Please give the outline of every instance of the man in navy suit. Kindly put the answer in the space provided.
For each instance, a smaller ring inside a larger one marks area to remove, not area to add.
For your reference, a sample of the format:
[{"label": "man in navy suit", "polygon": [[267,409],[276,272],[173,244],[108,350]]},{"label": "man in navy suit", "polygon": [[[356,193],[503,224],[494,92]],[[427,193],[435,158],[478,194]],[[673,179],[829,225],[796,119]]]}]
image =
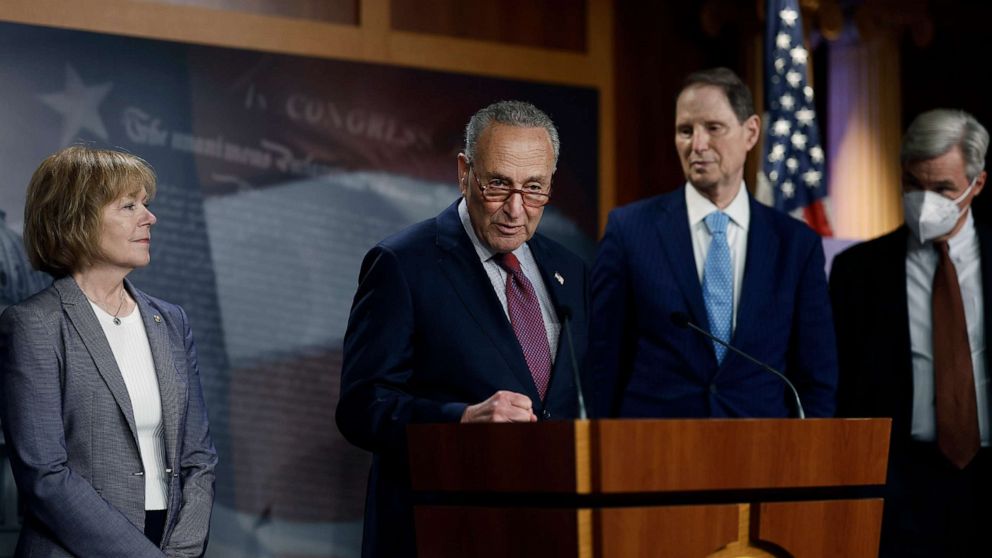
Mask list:
[{"label": "man in navy suit", "polygon": [[600,415],[630,417],[789,417],[791,400],[781,379],[691,330],[680,328],[671,317],[676,313],[785,374],[797,387],[808,416],[826,417],[834,414],[837,365],[822,246],[819,237],[803,223],[753,201],[744,185],[743,170],[748,151],[759,141],[760,125],[749,90],[731,70],[721,68],[694,73],[687,78],[676,102],[675,143],[687,182],[682,189],[612,210],[592,273],[593,306],[589,363],[597,388],[597,407]]},{"label": "man in navy suit", "polygon": [[458,177],[462,197],[434,218],[415,225],[379,243],[364,260],[344,342],[341,394],[335,417],[340,430],[349,441],[374,453],[366,503],[363,557],[414,557],[415,545],[405,427],[411,423],[448,422],[533,422],[538,420],[572,418],[577,415],[577,396],[565,325],[569,323],[577,359],[584,354],[588,327],[586,266],[576,255],[535,231],[548,201],[559,149],[558,130],[544,113],[528,103],[511,101],[492,104],[476,113],[467,126],[465,151],[458,155]]},{"label": "man in navy suit", "polygon": [[992,496],[992,469],[989,380],[992,309],[984,293],[992,293],[992,226],[974,220],[970,207],[986,182],[985,161],[990,133],[972,116],[964,111],[940,109],[920,114],[907,129],[901,146],[904,225],[892,232],[848,249],[834,260],[830,280],[841,369],[838,394],[838,415],[852,417],[892,417],[892,430],[880,552],[882,558],[938,556],[976,556],[988,554],[987,530],[992,520],[988,497]]}]

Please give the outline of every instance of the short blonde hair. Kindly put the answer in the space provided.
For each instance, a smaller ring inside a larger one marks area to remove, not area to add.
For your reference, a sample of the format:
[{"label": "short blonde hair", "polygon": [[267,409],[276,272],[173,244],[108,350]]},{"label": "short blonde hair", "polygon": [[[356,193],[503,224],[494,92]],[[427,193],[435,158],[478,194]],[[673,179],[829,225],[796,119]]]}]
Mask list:
[{"label": "short blonde hair", "polygon": [[95,262],[100,256],[100,236],[103,209],[109,204],[127,195],[134,195],[143,190],[150,200],[154,195],[156,187],[155,173],[148,163],[136,156],[118,151],[75,145],[63,149],[47,157],[34,173],[28,186],[24,222],[24,240],[27,253],[34,267],[56,277],[66,276]]}]

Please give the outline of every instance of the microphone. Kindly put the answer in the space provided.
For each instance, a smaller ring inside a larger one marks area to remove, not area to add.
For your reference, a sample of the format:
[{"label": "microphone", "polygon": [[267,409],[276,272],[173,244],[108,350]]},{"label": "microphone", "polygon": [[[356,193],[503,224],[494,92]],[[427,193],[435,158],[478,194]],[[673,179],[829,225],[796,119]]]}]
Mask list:
[{"label": "microphone", "polygon": [[562,323],[562,327],[565,332],[573,371],[573,378],[577,392],[578,414],[579,420],[587,420],[587,415],[586,406],[584,401],[583,388],[580,376],[578,364],[576,360],[570,325],[572,314],[571,307],[562,305],[558,308]]},{"label": "microphone", "polygon": [[786,384],[794,397],[798,418],[805,419],[805,415],[798,392],[790,380],[778,371],[767,364],[758,360],[750,355],[740,350],[719,338],[692,322],[688,315],[682,312],[673,312],[670,317],[673,324],[682,329],[691,329],[711,340],[721,345],[778,377]]}]

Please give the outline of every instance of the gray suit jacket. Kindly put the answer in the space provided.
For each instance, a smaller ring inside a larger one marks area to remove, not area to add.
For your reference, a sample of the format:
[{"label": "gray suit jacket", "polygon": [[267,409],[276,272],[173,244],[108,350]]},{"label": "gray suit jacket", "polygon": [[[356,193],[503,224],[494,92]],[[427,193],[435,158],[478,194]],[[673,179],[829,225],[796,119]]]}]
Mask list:
[{"label": "gray suit jacket", "polygon": [[125,281],[128,291],[136,301],[146,329],[159,383],[169,483],[167,492],[168,510],[161,550],[144,537],[144,480],[131,402],[120,370],[90,304],[72,277],[65,277],[26,301],[7,309],[0,318],[0,414],[17,486],[27,509],[15,556],[68,557],[194,557],[204,554],[212,505],[216,453],[211,442],[192,335],[185,312],[181,308],[146,295]]}]

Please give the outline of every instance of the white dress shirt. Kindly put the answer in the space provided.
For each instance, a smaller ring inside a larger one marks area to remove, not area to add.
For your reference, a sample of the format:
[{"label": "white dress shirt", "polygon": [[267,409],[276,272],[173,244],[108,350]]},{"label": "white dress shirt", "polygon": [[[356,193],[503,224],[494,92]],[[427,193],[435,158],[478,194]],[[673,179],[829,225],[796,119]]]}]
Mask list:
[{"label": "white dress shirt", "polygon": [[[554,363],[560,334],[560,324],[548,291],[529,247],[526,242],[512,252],[518,259],[524,274],[532,284],[539,302],[550,349],[552,363]],[[462,224],[474,247],[492,284],[494,290],[508,319],[509,315],[506,294],[506,286],[507,272],[492,258],[497,254],[481,243],[473,229],[465,200],[459,202],[458,211]]]},{"label": "white dress shirt", "polygon": [[161,401],[158,381],[147,335],[139,310],[135,308],[129,316],[120,316],[121,325],[113,324],[114,318],[98,306],[90,301],[107,339],[126,386],[133,413],[144,474],[146,510],[163,510],[167,508],[164,439]]},{"label": "white dress shirt", "polygon": [[[742,181],[739,192],[723,212],[729,216],[729,221],[726,234],[729,247],[733,272],[733,318],[732,327],[736,327],[736,315],[739,303],[745,265],[747,246],[747,237],[750,215],[749,199],[745,185]],[[697,191],[690,183],[684,187],[690,231],[698,278],[702,282],[706,257],[712,240],[712,236],[703,220],[711,213],[720,210],[712,202]]]},{"label": "white dress shirt", "polygon": [[[913,373],[913,398],[912,435],[915,440],[931,442],[936,440],[935,392],[932,347],[932,285],[939,258],[932,242],[920,243],[916,237],[909,235],[906,260],[907,294]],[[955,267],[963,301],[975,381],[981,446],[989,446],[989,419],[987,395],[988,378],[986,369],[983,300],[980,247],[970,210],[964,226],[948,243],[950,257]]]}]

